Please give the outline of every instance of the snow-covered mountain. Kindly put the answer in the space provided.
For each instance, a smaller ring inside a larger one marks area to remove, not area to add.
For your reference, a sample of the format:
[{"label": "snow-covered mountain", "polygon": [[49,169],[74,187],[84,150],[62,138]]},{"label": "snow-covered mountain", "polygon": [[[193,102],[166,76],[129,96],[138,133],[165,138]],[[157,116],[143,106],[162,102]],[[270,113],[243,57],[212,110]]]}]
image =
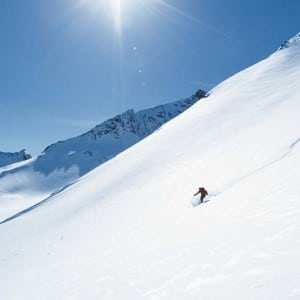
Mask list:
[{"label": "snow-covered mountain", "polygon": [[104,162],[138,142],[158,129],[167,122],[180,114],[199,100],[206,96],[206,92],[199,90],[189,98],[147,109],[137,112],[131,109],[104,122],[82,135],[48,146],[35,163],[34,169],[47,175],[57,169],[63,169],[67,171],[70,168],[76,166],[79,170],[79,176],[82,176],[100,164]]},{"label": "snow-covered mountain", "polygon": [[18,162],[30,159],[32,157],[28,154],[26,154],[25,150],[21,150],[21,151],[13,153],[7,152],[1,152],[0,150],[0,168],[4,166],[12,164]]},{"label": "snow-covered mountain", "polygon": [[[300,296],[299,282],[300,274],[300,138],[299,97],[297,92],[300,82],[300,45],[278,51],[266,59],[226,80],[211,91],[209,98],[200,101],[156,132],[82,177],[76,183],[41,203],[20,213],[0,226],[0,267],[2,276],[0,282],[1,298],[6,300],[25,299],[80,299],[182,300],[241,299],[246,300],[261,299],[268,300],[281,299],[298,300]],[[209,202],[191,209],[189,203],[200,185],[206,187],[211,194]]]},{"label": "snow-covered mountain", "polygon": [[46,198],[73,182],[81,176],[148,136],[167,122],[177,116],[197,102],[197,101],[206,96],[206,92],[198,90],[194,95],[188,98],[137,112],[131,109],[104,122],[87,132],[79,136],[55,143],[47,147],[41,155],[25,164],[19,164],[9,168],[0,169],[0,208],[2,205],[2,210],[0,210],[0,220],[14,213]]}]

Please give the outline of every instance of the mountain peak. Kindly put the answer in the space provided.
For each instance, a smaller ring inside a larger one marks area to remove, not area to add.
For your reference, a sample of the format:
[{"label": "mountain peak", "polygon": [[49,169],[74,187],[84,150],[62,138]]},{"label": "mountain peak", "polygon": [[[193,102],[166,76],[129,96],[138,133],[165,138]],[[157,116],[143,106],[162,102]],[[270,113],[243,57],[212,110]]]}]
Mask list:
[{"label": "mountain peak", "polygon": [[1,167],[14,163],[26,160],[31,158],[31,157],[28,153],[27,155],[24,148],[23,150],[14,153],[6,152],[1,152],[0,150],[0,167]]},{"label": "mountain peak", "polygon": [[298,44],[300,44],[300,32],[294,36],[280,45],[280,48],[279,46],[278,50],[282,50]]}]

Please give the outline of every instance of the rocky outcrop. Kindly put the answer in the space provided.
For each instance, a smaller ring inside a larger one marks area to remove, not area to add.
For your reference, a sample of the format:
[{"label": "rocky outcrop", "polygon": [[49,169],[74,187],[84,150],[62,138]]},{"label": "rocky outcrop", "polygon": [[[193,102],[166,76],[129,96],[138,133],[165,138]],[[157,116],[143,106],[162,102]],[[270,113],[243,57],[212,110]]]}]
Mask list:
[{"label": "rocky outcrop", "polygon": [[290,39],[281,44],[279,48],[278,49],[278,50],[282,50],[290,47],[297,44],[300,44],[300,31],[299,33]]}]

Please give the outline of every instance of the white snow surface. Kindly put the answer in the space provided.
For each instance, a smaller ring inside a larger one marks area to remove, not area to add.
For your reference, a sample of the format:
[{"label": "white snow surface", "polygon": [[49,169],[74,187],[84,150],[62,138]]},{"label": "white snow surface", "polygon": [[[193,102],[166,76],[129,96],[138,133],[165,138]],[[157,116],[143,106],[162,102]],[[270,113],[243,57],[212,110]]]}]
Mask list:
[{"label": "white snow surface", "polygon": [[[300,85],[300,47],[291,47],[275,53],[268,58],[230,78],[215,88],[210,97],[197,103],[191,108],[168,123],[163,128],[84,176],[75,184],[28,211],[0,225],[0,266],[1,274],[0,287],[1,299],[67,299],[150,299],[199,299],[203,300],[222,299],[265,299],[300,299],[300,184],[300,139],[299,96],[298,89]],[[190,204],[193,195],[201,185],[217,196],[205,204],[192,208]]]}]

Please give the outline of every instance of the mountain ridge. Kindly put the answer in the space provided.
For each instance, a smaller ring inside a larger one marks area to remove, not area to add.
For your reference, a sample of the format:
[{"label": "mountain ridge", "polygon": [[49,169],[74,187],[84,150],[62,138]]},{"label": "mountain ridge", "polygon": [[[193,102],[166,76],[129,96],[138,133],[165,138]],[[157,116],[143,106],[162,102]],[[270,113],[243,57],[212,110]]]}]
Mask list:
[{"label": "mountain ridge", "polygon": [[[55,169],[65,168],[66,170],[73,165],[79,166],[80,177],[101,163],[106,161],[154,132],[167,122],[180,114],[201,99],[207,96],[206,91],[198,90],[195,94],[188,98],[153,107],[154,108],[145,109],[135,112],[132,108],[107,120],[97,125],[90,130],[78,136],[52,144],[45,148],[41,155],[37,157],[36,166],[36,170],[40,171],[47,170],[46,174],[50,173]],[[50,168],[43,162],[51,157],[57,159],[60,163],[53,161]],[[80,159],[82,159],[84,166],[81,166]]]}]

